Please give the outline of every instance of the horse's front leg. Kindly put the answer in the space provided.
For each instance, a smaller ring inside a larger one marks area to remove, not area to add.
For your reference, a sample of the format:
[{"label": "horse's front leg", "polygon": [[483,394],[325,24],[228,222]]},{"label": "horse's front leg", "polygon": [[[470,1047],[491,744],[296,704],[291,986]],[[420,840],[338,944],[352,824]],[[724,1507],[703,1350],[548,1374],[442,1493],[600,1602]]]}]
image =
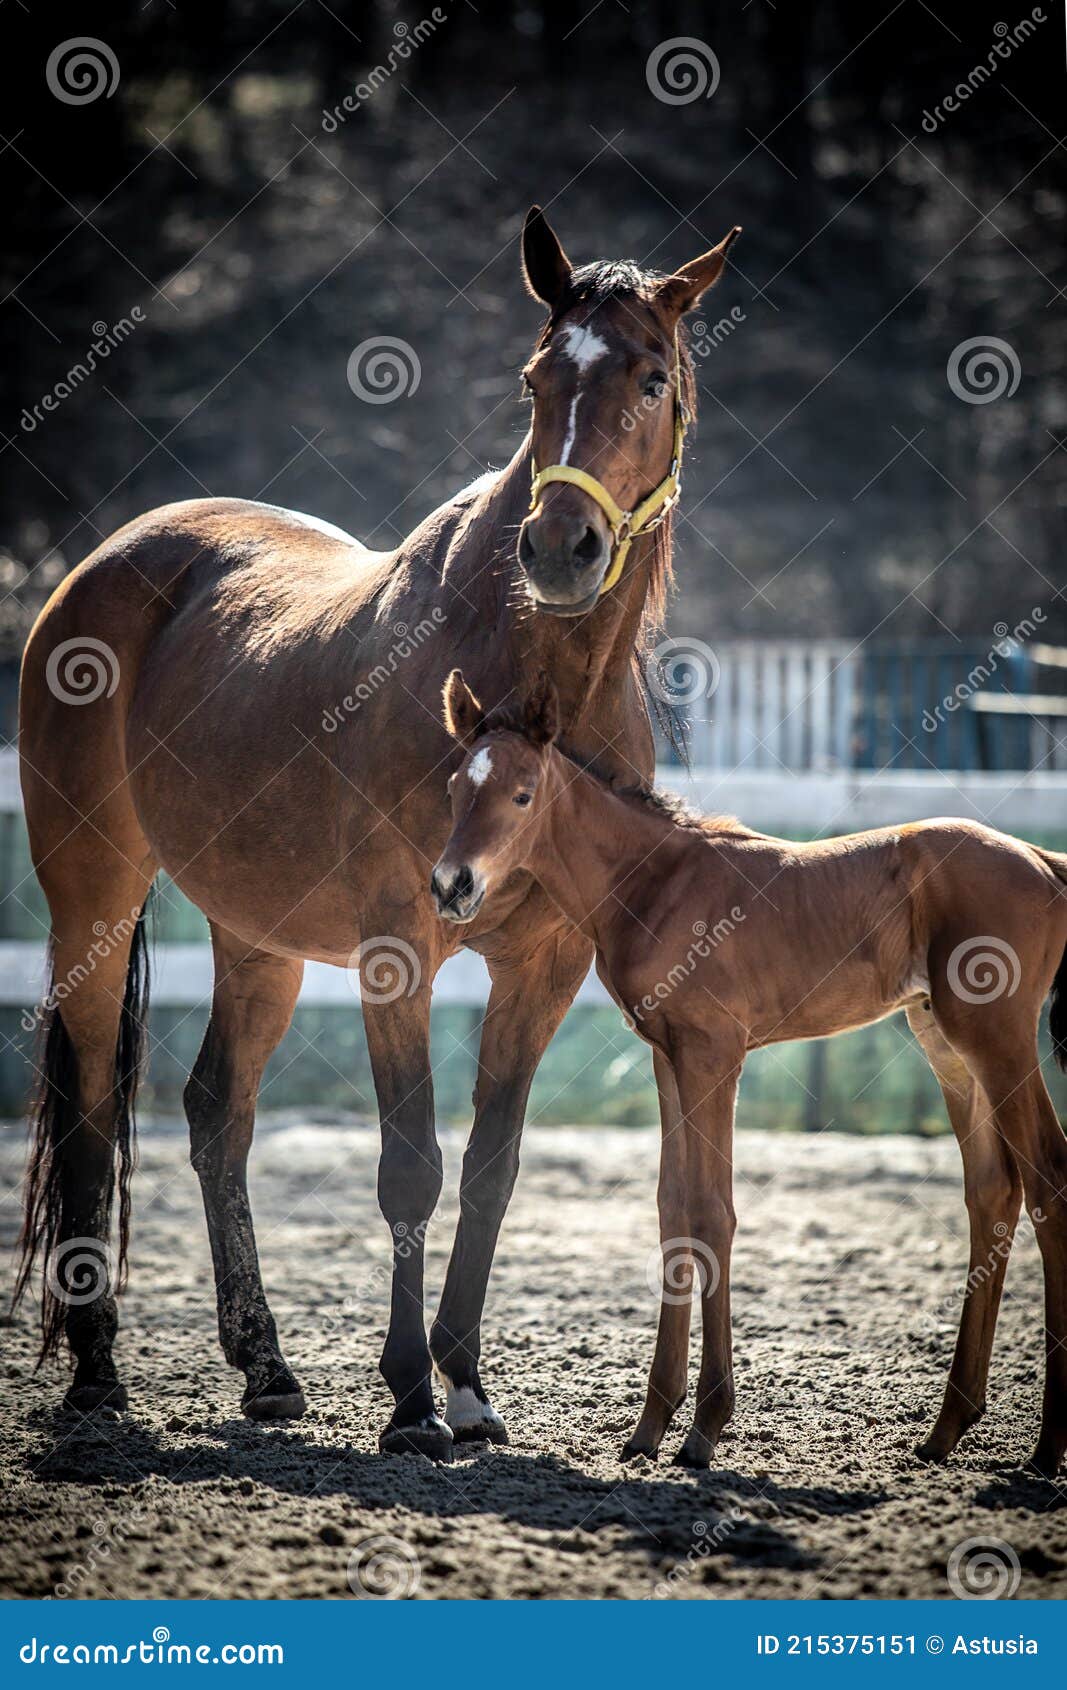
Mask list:
[{"label": "horse's front leg", "polygon": [[722,1429],[733,1413],[734,1399],[730,1297],[730,1265],[735,1222],[732,1194],[732,1137],[737,1086],[745,1053],[733,1028],[724,1025],[707,1033],[684,1030],[673,1051],[686,1145],[686,1176],[690,1230],[689,1244],[700,1292],[703,1344],[693,1425],[675,1459],[685,1467],[708,1467]]},{"label": "horse's front leg", "polygon": [[653,1057],[661,1117],[661,1151],[658,1198],[663,1281],[657,1338],[645,1405],[637,1427],[620,1454],[624,1462],[641,1455],[654,1459],[676,1410],[685,1399],[690,1334],[693,1274],[686,1182],[686,1144],[676,1079],[671,1062],[657,1048]]},{"label": "horse's front leg", "polygon": [[490,1403],[479,1373],[480,1327],[488,1280],[500,1226],[515,1182],[526,1104],[532,1079],[542,1055],[570,1005],[592,960],[592,946],[578,933],[551,936],[531,956],[512,966],[490,962],[492,989],[481,1034],[473,1127],[464,1158],[460,1191],[461,1213],[439,1311],[429,1341],[436,1368],[447,1388],[446,1420],[456,1440],[508,1442],[504,1423]]},{"label": "horse's front leg", "polygon": [[396,950],[397,965],[409,971],[395,995],[383,972],[383,958],[392,948],[383,941],[362,946],[361,981],[363,1015],[380,1114],[382,1145],[378,1181],[379,1203],[392,1235],[393,1259],[390,1319],[380,1369],[395,1399],[393,1413],[378,1442],[382,1453],[419,1453],[443,1462],[452,1460],[452,1433],[436,1414],[424,1320],[424,1238],[442,1186],[442,1162],[435,1131],[429,1029],[432,971],[421,952],[406,940]]}]

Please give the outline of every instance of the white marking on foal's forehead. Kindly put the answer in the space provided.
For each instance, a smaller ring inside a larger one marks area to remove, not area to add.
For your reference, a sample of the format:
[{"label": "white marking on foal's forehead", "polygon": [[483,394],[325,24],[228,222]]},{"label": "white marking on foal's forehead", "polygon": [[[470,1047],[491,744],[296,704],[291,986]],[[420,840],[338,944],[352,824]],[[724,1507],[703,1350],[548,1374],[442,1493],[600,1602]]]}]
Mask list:
[{"label": "white marking on foal's forehead", "polygon": [[474,755],[469,764],[467,772],[469,780],[476,786],[481,786],[487,779],[491,771],[491,754],[488,748],[483,748]]},{"label": "white marking on foal's forehead", "polygon": [[609,350],[607,342],[593,330],[585,326],[571,324],[564,328],[562,335],[565,352],[578,366],[583,373]]}]

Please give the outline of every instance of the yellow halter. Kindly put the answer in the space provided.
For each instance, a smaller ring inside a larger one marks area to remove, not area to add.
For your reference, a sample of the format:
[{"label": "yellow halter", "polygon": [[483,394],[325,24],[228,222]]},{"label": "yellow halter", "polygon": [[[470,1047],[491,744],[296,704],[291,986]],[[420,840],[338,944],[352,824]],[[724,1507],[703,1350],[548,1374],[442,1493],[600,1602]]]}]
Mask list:
[{"label": "yellow halter", "polygon": [[676,332],[674,343],[674,427],[672,457],[668,473],[652,492],[631,511],[624,511],[599,480],[584,470],[564,464],[551,465],[540,471],[533,461],[530,514],[537,509],[542,491],[548,483],[562,482],[574,485],[591,497],[604,513],[612,532],[613,557],[598,591],[598,597],[613,588],[620,579],[632,541],[658,527],[677,501],[680,491],[680,465],[689,415],[682,400],[680,359]]}]

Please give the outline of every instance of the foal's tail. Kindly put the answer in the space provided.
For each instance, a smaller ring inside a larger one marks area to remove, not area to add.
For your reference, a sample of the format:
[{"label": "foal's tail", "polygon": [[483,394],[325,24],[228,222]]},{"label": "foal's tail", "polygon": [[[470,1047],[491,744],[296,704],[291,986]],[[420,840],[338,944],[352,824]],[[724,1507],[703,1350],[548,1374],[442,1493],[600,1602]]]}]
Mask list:
[{"label": "foal's tail", "polygon": [[[1053,981],[1050,996],[1049,1024],[1054,1057],[1061,1070],[1067,1071],[1067,948],[1066,946]],[[1040,854],[1047,865],[1063,885],[1067,897],[1067,854],[1043,850]]]},{"label": "foal's tail", "polygon": [[[23,1225],[19,1243],[20,1258],[12,1306],[17,1305],[27,1288],[37,1257],[42,1259],[41,1344],[37,1365],[58,1352],[64,1331],[65,1304],[56,1293],[55,1253],[61,1244],[65,1187],[77,1177],[75,1131],[81,1122],[77,1055],[60,1010],[50,950],[46,992],[40,1012],[39,1053],[36,1064],[38,1082],[30,1104],[30,1147],[25,1183]],[[119,1201],[117,1266],[113,1290],[120,1293],[126,1285],[130,1218],[130,1184],[136,1161],[135,1100],[146,1047],[150,976],[146,921],[152,892],[148,893],[133,931],[115,1054],[113,1096],[115,1100],[112,1194],[116,1175]]]}]

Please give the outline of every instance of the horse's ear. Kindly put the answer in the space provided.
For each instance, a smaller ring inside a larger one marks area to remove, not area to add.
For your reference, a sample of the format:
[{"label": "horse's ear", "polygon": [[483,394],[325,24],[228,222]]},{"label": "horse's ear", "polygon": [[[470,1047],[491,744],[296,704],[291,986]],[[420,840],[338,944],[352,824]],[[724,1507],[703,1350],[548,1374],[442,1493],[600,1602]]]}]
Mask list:
[{"label": "horse's ear", "polygon": [[557,236],[545,218],[540,206],[535,205],[529,210],[524,223],[522,238],[522,262],[525,281],[531,294],[552,309],[558,305],[570,284],[572,267]]},{"label": "horse's ear", "polygon": [[523,734],[534,745],[547,745],[556,739],[559,726],[559,703],[557,689],[546,673],[542,671],[534,687],[526,697],[523,707]]},{"label": "horse's ear", "polygon": [[450,673],[444,688],[444,722],[449,733],[462,744],[469,745],[480,736],[485,720],[485,714],[479,702],[466,684],[461,671],[457,668]]},{"label": "horse's ear", "polygon": [[732,244],[741,233],[741,226],[735,226],[718,245],[695,259],[661,282],[657,289],[657,297],[674,315],[679,316],[694,307],[704,292],[717,282],[724,267],[726,256]]}]

